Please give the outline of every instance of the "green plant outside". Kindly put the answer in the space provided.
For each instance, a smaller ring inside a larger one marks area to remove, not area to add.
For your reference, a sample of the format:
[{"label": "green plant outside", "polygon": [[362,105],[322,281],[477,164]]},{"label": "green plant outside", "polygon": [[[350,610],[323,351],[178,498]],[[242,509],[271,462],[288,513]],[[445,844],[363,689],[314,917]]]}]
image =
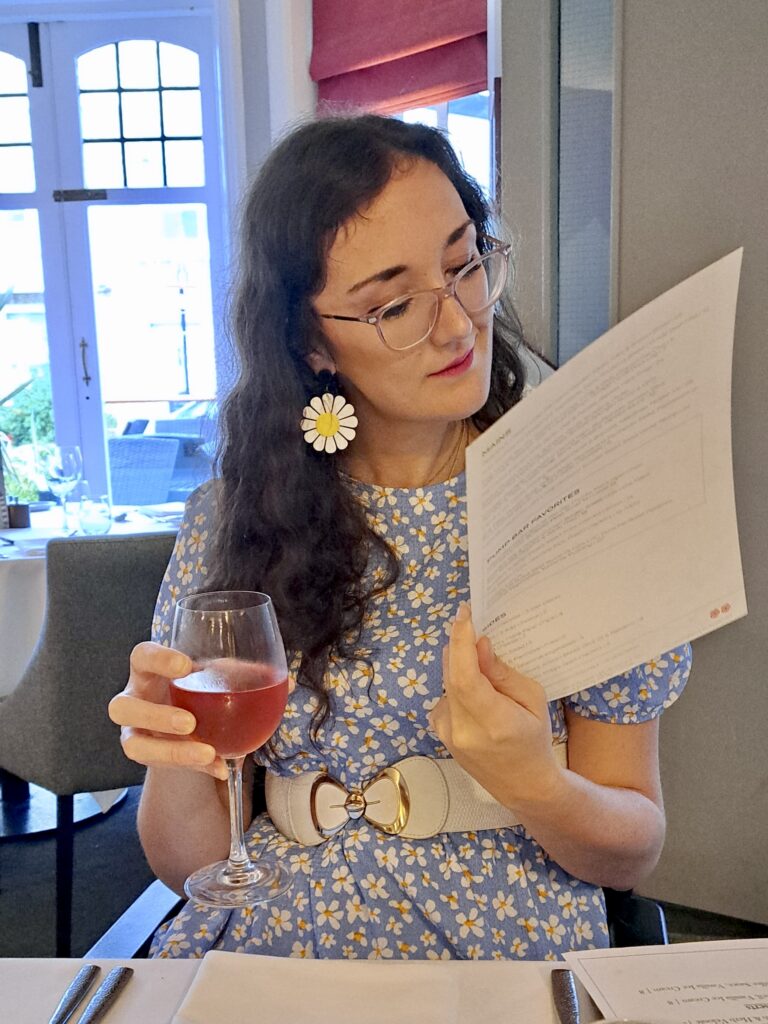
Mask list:
[{"label": "green plant outside", "polygon": [[49,372],[47,368],[38,376],[20,393],[0,409],[0,431],[8,436],[14,445],[52,443],[54,439],[54,431],[51,389]]}]

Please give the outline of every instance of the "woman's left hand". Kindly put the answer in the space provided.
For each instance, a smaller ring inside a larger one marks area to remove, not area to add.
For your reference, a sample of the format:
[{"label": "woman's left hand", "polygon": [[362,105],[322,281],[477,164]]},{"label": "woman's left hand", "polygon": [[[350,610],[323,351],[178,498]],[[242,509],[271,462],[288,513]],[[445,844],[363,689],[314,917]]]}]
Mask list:
[{"label": "woman's left hand", "polygon": [[477,642],[468,604],[462,603],[452,627],[449,642],[443,653],[444,695],[429,715],[430,726],[451,754],[467,772],[500,802],[511,808],[548,798],[556,784],[561,770],[553,754],[551,725],[546,694],[538,682],[523,675],[497,657],[488,638],[484,636]]}]

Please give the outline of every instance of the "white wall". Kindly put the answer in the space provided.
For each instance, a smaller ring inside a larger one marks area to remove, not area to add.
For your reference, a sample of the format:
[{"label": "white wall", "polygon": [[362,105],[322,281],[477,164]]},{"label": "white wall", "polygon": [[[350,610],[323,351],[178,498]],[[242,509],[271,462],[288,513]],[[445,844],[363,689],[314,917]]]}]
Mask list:
[{"label": "white wall", "polygon": [[[768,739],[768,444],[768,74],[768,2],[760,0],[614,0],[620,16],[620,129],[617,273],[616,287],[619,319],[713,260],[743,244],[745,251],[737,319],[733,387],[733,435],[736,500],[749,613],[745,619],[694,642],[694,669],[685,695],[661,720],[662,771],[668,818],[668,840],[659,866],[641,890],[659,898],[744,919],[768,922]],[[556,263],[554,247],[556,146],[550,74],[557,55],[555,1],[505,0],[503,12],[503,84],[502,163],[504,216],[519,236],[518,299],[524,319],[538,339],[551,340]]]},{"label": "white wall", "polygon": [[670,901],[768,923],[768,859],[764,848],[768,830],[768,559],[764,556],[768,539],[768,183],[768,2],[760,0],[625,0],[623,24],[618,297],[621,318],[681,279],[742,244],[745,250],[737,317],[733,386],[733,442],[736,497],[749,616],[694,643],[694,668],[687,692],[662,723],[662,766],[670,832],[662,862],[643,890]]},{"label": "white wall", "polygon": [[309,63],[311,55],[311,0],[238,0],[239,4],[245,120],[246,165],[249,175],[258,169],[273,142],[296,120],[312,114],[315,106],[316,88],[309,75]]}]

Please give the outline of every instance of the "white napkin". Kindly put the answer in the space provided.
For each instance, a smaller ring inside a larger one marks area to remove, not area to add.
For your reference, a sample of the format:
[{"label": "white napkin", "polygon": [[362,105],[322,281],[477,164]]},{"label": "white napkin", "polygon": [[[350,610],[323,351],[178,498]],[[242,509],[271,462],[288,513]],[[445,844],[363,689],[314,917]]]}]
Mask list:
[{"label": "white napkin", "polygon": [[303,1024],[388,1024],[417,1021],[421,1024],[486,1024],[490,1021],[502,1021],[506,1024],[556,1024],[548,974],[554,964],[538,962],[392,961],[303,960],[217,952],[208,953],[171,1024]]}]

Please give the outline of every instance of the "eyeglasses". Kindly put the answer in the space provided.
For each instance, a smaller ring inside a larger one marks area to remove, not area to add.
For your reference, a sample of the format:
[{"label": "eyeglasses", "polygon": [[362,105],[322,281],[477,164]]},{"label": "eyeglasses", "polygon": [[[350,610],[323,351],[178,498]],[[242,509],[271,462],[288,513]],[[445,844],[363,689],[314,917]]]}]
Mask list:
[{"label": "eyeglasses", "polygon": [[506,283],[511,246],[489,236],[483,236],[494,248],[463,266],[452,280],[444,287],[413,292],[397,297],[366,316],[358,317],[324,314],[320,314],[321,318],[334,320],[363,323],[375,326],[382,343],[391,350],[401,351],[415,347],[427,339],[436,327],[440,317],[443,301],[454,297],[468,316],[475,316],[489,309],[499,298]]}]

